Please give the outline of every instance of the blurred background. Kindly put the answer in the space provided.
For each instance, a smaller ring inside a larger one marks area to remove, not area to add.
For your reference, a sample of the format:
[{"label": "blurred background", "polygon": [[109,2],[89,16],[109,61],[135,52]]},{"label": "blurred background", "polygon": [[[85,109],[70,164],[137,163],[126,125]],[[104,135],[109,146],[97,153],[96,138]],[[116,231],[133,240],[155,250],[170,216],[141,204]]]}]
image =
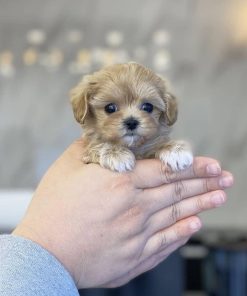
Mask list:
[{"label": "blurred background", "polygon": [[140,277],[121,289],[81,291],[82,295],[175,295],[247,295],[246,271],[247,225],[246,171],[247,167],[247,28],[247,2],[243,0],[129,0],[122,1],[112,0],[41,0],[0,0],[0,206],[0,232],[9,232],[20,219],[40,179],[48,167],[71,142],[81,134],[81,129],[74,119],[69,101],[68,92],[84,75],[109,64],[130,61],[135,61],[143,64],[169,79],[174,92],[179,99],[179,118],[173,132],[173,138],[190,140],[196,155],[204,155],[219,159],[225,169],[229,170],[235,175],[235,185],[228,193],[228,204],[222,208],[202,215],[204,230],[186,246],[153,271]]}]

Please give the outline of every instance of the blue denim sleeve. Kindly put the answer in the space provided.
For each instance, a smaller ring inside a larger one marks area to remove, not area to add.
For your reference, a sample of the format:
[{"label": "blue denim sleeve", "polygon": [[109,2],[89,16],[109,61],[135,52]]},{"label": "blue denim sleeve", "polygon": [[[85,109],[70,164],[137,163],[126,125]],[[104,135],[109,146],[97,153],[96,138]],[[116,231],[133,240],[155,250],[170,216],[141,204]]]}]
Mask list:
[{"label": "blue denim sleeve", "polygon": [[78,296],[79,294],[74,282],[68,271],[64,267],[57,259],[46,250],[39,245],[27,239],[12,235],[0,235],[0,295],[3,296],[25,296],[49,296]]}]

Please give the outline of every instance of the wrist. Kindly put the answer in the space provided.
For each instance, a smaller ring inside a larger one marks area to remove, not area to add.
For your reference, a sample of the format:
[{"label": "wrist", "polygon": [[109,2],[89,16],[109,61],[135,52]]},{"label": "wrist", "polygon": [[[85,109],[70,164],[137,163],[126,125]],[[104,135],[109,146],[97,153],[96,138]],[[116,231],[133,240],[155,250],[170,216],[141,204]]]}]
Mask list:
[{"label": "wrist", "polygon": [[[70,263],[71,254],[67,254],[67,256],[63,256],[62,253],[63,252],[59,252],[57,246],[58,244],[40,232],[35,230],[34,227],[32,227],[26,224],[22,223],[21,224],[17,226],[15,230],[12,233],[13,235],[25,238],[26,239],[30,240],[35,243],[42,247],[44,249],[59,261],[62,266],[68,271],[76,285],[77,279],[75,273],[73,269],[73,264]],[[62,244],[59,249],[63,249]]]}]

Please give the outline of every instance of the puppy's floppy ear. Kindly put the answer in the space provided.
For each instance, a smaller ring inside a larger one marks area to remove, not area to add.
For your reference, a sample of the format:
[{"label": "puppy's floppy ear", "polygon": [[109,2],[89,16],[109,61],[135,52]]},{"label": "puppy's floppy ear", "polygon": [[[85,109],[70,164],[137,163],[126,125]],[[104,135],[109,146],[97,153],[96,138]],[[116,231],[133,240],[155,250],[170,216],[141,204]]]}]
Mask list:
[{"label": "puppy's floppy ear", "polygon": [[88,114],[89,108],[89,99],[91,95],[91,91],[90,76],[86,75],[78,85],[71,90],[70,95],[70,102],[71,102],[75,118],[80,124],[83,124],[86,116]]},{"label": "puppy's floppy ear", "polygon": [[163,111],[160,120],[162,122],[169,126],[173,125],[176,122],[177,118],[178,109],[177,106],[177,100],[175,96],[169,91],[168,90],[170,89],[169,82],[163,77],[159,75],[157,75],[159,83],[159,87],[158,88],[160,92],[164,106],[162,109]]},{"label": "puppy's floppy ear", "polygon": [[177,118],[178,111],[177,104],[177,100],[175,96],[168,92],[166,92],[164,96],[166,106],[165,117],[165,118],[167,125],[171,126],[172,125],[176,122]]}]

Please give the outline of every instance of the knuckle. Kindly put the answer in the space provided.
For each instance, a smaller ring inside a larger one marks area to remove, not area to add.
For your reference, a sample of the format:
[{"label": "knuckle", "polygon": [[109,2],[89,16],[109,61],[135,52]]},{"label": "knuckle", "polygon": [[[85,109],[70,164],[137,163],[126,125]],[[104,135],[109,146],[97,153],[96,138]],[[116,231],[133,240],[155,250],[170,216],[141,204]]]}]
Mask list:
[{"label": "knuckle", "polygon": [[167,184],[171,183],[178,178],[178,172],[172,171],[165,163],[161,161],[160,170],[161,180],[164,180],[164,183],[168,183]]},{"label": "knuckle", "polygon": [[[117,192],[123,196],[123,199],[132,204],[136,202],[136,198],[140,190],[136,188],[130,175],[128,174],[119,174],[114,178],[113,182],[111,179],[111,184],[109,184],[110,189]],[[126,199],[126,197],[127,196],[130,198]]]},{"label": "knuckle", "polygon": [[136,205],[129,208],[125,212],[125,213],[122,218],[123,223],[125,223],[126,229],[126,236],[135,236],[144,232],[146,228],[146,217],[142,208],[140,205]]},{"label": "knuckle", "polygon": [[160,253],[159,255],[158,253],[158,260],[157,258],[158,264],[163,261],[170,255],[169,251],[165,250],[165,251]]},{"label": "knuckle", "polygon": [[127,174],[119,174],[114,178],[113,183],[111,179],[111,184],[110,189],[113,191],[118,191],[126,193],[126,191],[130,189],[131,187],[131,182]]},{"label": "knuckle", "polygon": [[178,202],[182,200],[183,199],[183,195],[186,190],[186,189],[182,181],[178,181],[174,183],[174,194],[173,198],[174,202]]},{"label": "knuckle", "polygon": [[200,212],[204,210],[204,203],[201,197],[198,197],[196,200],[196,208],[198,212]]},{"label": "knuckle", "polygon": [[154,257],[150,265],[147,270],[147,271],[150,270],[154,269],[157,265],[159,261],[159,257],[158,256],[154,256]]},{"label": "knuckle", "polygon": [[118,177],[118,183],[120,186],[124,186],[126,188],[130,188],[134,187],[131,177],[129,174],[119,174]]},{"label": "knuckle", "polygon": [[[127,210],[127,213],[126,213],[128,220],[133,220],[133,219],[137,220],[137,223],[135,224],[139,224],[138,221],[143,219],[140,219],[142,215],[142,211],[143,212],[139,206],[137,205],[135,206],[133,206]],[[142,223],[142,221],[139,222]]]},{"label": "knuckle", "polygon": [[141,248],[142,242],[137,238],[133,238],[133,239],[129,246],[130,258],[133,257],[131,258],[136,259],[140,256],[139,255]]},{"label": "knuckle", "polygon": [[206,174],[204,173],[205,171],[205,164],[203,160],[204,159],[200,157],[196,157],[198,158],[195,158],[191,167],[191,172],[193,175],[193,177],[202,177]]},{"label": "knuckle", "polygon": [[123,246],[121,251],[121,255],[124,261],[125,260],[129,264],[133,264],[138,261],[142,254],[142,250],[141,245],[142,247],[142,242],[138,239],[135,237],[132,238],[132,239],[128,241],[128,244]]},{"label": "knuckle", "polygon": [[157,250],[158,248],[158,250],[163,248],[163,247],[167,245],[167,237],[165,233],[164,232],[160,232],[159,235],[158,246]]},{"label": "knuckle", "polygon": [[148,260],[147,265],[143,268],[142,273],[151,270],[156,267],[159,262],[159,256],[156,254],[154,255],[150,258]]},{"label": "knuckle", "polygon": [[179,227],[177,225],[174,229],[174,234],[173,241],[175,241],[179,240],[181,236]]},{"label": "knuckle", "polygon": [[194,177],[198,176],[198,163],[195,161],[193,161],[192,166],[190,166],[189,170],[190,168],[191,172],[192,176]]},{"label": "knuckle", "polygon": [[172,223],[176,223],[179,219],[180,215],[180,210],[179,205],[175,203],[175,204],[172,205],[171,212],[171,221]]},{"label": "knuckle", "polygon": [[204,192],[208,192],[209,190],[209,188],[208,179],[203,179],[202,184],[203,190]]}]

